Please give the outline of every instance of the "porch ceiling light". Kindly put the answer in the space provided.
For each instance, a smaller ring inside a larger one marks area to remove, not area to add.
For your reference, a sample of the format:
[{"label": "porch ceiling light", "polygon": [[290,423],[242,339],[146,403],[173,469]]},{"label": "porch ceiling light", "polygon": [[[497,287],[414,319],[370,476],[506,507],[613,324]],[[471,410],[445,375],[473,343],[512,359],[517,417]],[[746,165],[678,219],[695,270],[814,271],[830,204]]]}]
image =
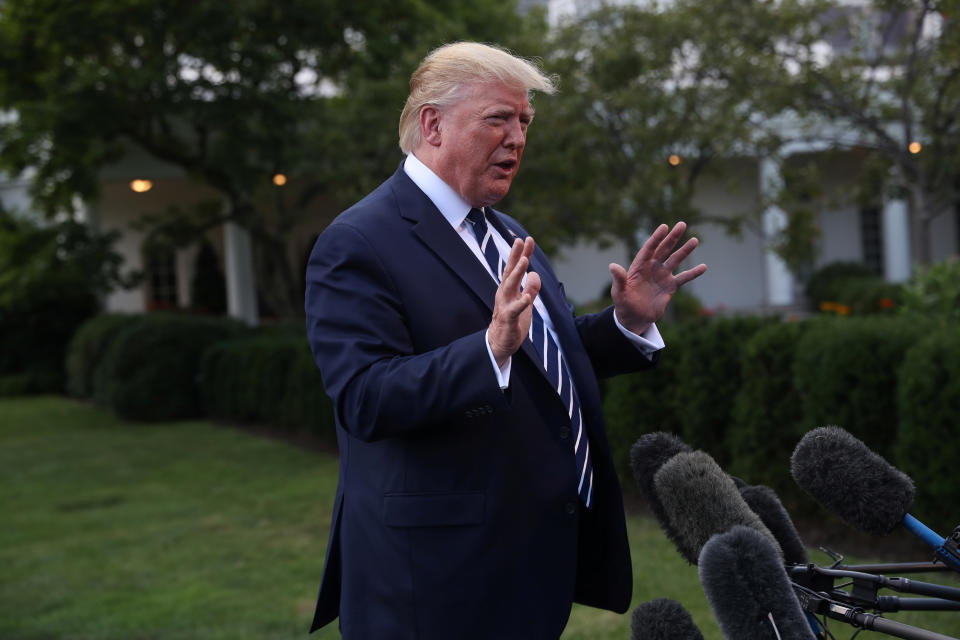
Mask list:
[{"label": "porch ceiling light", "polygon": [[153,187],[152,181],[144,179],[135,179],[130,182],[130,188],[135,192],[139,193],[143,193],[148,191]]}]

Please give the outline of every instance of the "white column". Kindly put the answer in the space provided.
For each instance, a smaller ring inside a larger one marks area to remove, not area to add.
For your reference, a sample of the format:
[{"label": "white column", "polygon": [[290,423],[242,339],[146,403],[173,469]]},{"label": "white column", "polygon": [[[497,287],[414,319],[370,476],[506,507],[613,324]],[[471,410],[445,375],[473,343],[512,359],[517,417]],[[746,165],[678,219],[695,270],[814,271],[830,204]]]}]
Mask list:
[{"label": "white column", "polygon": [[232,222],[227,222],[224,227],[225,276],[227,287],[227,303],[229,316],[239,319],[252,326],[258,324],[257,300],[253,272],[253,262],[249,232]]},{"label": "white column", "polygon": [[[787,225],[787,214],[775,204],[768,204],[763,213],[763,228],[765,248],[766,288],[765,296],[767,305],[788,305],[794,303],[793,286],[793,277],[783,260],[769,248],[776,237]],[[772,202],[783,186],[783,180],[777,160],[763,157],[760,162],[759,171],[760,191],[763,202]]]},{"label": "white column", "polygon": [[910,237],[910,231],[908,207],[906,201],[899,199],[885,201],[882,214],[882,234],[884,250],[884,278],[889,282],[899,283],[908,281],[911,276]]}]

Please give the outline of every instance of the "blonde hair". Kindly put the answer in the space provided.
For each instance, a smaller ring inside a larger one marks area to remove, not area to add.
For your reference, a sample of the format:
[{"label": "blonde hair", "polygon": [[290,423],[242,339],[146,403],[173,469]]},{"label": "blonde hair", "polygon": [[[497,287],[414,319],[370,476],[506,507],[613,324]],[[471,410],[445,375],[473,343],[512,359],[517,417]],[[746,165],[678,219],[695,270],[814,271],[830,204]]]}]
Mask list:
[{"label": "blonde hair", "polygon": [[523,88],[528,92],[539,91],[549,94],[555,93],[555,79],[547,76],[532,62],[516,56],[499,47],[473,42],[458,42],[439,47],[426,56],[410,80],[410,92],[399,121],[399,146],[406,155],[418,146],[421,140],[419,119],[421,109],[428,104],[441,108],[454,104],[463,97],[462,90],[466,85],[476,82],[498,82]]}]

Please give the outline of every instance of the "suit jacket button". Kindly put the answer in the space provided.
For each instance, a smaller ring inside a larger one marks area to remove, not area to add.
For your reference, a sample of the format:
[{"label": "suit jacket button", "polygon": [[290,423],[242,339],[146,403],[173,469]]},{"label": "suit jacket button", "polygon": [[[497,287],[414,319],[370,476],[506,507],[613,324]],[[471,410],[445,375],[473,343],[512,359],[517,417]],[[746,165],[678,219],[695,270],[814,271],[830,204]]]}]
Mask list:
[{"label": "suit jacket button", "polygon": [[565,440],[569,437],[571,433],[571,429],[565,426],[561,426],[559,430],[559,435],[560,439]]},{"label": "suit jacket button", "polygon": [[567,514],[573,516],[576,511],[576,506],[575,502],[568,502],[565,506],[565,510]]}]

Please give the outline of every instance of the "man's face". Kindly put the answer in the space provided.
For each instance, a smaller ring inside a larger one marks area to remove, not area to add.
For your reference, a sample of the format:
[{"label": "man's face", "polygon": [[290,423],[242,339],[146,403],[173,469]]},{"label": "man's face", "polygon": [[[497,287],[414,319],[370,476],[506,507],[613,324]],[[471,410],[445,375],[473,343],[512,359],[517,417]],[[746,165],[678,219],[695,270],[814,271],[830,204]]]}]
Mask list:
[{"label": "man's face", "polygon": [[470,204],[476,207],[491,205],[505,197],[518,170],[525,144],[526,130],[533,117],[526,90],[498,83],[478,83],[465,87],[463,98],[457,103],[442,110],[439,119],[440,134],[439,161],[435,171]]}]

